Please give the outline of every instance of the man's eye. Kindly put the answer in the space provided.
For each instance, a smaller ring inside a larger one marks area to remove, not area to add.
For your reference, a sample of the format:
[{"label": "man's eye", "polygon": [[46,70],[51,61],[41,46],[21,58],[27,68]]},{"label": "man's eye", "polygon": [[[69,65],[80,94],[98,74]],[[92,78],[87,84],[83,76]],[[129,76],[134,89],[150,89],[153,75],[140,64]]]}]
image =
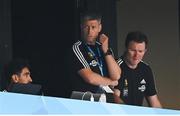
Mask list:
[{"label": "man's eye", "polygon": [[143,50],[138,51],[141,53],[145,51]]},{"label": "man's eye", "polygon": [[84,29],[88,29],[88,26],[84,26]]},{"label": "man's eye", "polygon": [[95,29],[97,27],[93,26],[92,25],[92,29]]}]

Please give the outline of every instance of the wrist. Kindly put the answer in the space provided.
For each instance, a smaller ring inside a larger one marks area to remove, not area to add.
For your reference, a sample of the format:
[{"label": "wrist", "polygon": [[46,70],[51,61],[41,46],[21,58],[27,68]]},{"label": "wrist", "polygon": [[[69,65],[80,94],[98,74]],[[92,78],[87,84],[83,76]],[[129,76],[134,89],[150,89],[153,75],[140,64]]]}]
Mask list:
[{"label": "wrist", "polygon": [[108,48],[106,52],[105,51],[104,56],[111,55],[112,55],[112,51]]}]

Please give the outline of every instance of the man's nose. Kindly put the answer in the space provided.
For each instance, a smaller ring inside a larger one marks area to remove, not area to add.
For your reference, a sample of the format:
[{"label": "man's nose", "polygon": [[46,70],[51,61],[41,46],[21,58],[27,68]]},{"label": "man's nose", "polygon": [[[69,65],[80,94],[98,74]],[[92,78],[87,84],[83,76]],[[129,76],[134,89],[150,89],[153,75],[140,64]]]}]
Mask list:
[{"label": "man's nose", "polygon": [[88,33],[89,35],[92,31],[92,28],[88,28]]},{"label": "man's nose", "polygon": [[136,58],[138,56],[138,52],[135,52],[134,55]]}]

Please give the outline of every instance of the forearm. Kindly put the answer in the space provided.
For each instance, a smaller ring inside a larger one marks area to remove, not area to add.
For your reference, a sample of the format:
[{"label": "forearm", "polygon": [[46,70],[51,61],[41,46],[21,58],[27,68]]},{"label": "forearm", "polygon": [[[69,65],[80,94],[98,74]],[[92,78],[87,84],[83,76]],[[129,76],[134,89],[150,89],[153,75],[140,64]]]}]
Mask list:
[{"label": "forearm", "polygon": [[89,75],[91,79],[90,78],[89,83],[93,85],[96,85],[101,86],[99,85],[105,86],[112,85],[113,81],[112,79],[111,81],[111,79],[107,77],[103,77],[100,75],[96,73],[92,73],[94,74]]},{"label": "forearm", "polygon": [[119,79],[121,74],[121,70],[119,66],[115,60],[112,55],[108,55],[106,56],[105,57],[105,58],[107,65],[109,76],[112,80],[118,80]]},{"label": "forearm", "polygon": [[151,102],[150,105],[151,107],[162,108],[162,106],[159,100],[155,101],[157,102]]},{"label": "forearm", "polygon": [[[117,63],[116,62],[112,55],[106,55],[105,58],[105,60],[107,65],[109,76],[112,80],[118,80],[119,79],[121,74],[121,70]],[[104,34],[102,34],[101,33],[100,38],[99,40],[102,45],[101,47],[104,54],[105,54],[108,52],[109,48],[108,42],[109,38]]]},{"label": "forearm", "polygon": [[147,98],[149,102],[149,104],[151,107],[162,108],[162,106],[159,100],[157,95],[152,95],[154,96],[151,96]]},{"label": "forearm", "polygon": [[116,86],[114,85],[118,84],[118,82],[111,79],[107,77],[103,77],[97,73],[94,72],[89,69],[83,69],[78,72],[81,77],[88,83],[94,85],[100,86],[101,85],[105,86],[109,85]]}]

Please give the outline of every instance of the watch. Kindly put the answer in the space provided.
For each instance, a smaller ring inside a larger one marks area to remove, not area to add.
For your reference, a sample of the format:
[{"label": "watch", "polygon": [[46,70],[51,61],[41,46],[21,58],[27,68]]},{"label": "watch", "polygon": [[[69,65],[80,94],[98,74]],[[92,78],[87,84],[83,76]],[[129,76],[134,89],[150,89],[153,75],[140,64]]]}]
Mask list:
[{"label": "watch", "polygon": [[107,52],[103,54],[105,55],[103,56],[112,55],[112,51],[108,48]]}]

